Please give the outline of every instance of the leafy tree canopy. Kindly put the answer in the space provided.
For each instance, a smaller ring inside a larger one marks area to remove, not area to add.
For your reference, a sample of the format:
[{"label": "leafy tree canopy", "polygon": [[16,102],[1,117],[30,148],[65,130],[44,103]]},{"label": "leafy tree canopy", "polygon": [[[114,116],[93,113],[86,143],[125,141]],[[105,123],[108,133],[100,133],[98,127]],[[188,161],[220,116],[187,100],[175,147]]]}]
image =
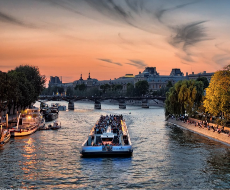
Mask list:
[{"label": "leafy tree canopy", "polygon": [[194,108],[198,105],[200,105],[203,93],[203,83],[198,81],[192,80],[185,80],[181,81],[178,81],[166,94],[166,99],[165,103],[166,115],[171,114],[185,114],[185,110],[188,114],[192,114]]},{"label": "leafy tree canopy", "polygon": [[205,90],[209,85],[208,79],[205,77],[200,77],[195,80],[200,81],[203,83],[204,86],[203,87]]},{"label": "leafy tree canopy", "polygon": [[215,73],[212,77],[208,88],[206,90],[206,94],[204,102],[204,106],[207,113],[208,112],[213,115],[216,116],[222,112],[226,115],[227,118],[229,118],[230,112],[230,65],[228,65],[222,70],[215,72]]},{"label": "leafy tree canopy", "polygon": [[140,81],[135,84],[135,91],[137,96],[139,96],[147,94],[149,87],[149,85],[147,81],[145,80],[141,81]]}]

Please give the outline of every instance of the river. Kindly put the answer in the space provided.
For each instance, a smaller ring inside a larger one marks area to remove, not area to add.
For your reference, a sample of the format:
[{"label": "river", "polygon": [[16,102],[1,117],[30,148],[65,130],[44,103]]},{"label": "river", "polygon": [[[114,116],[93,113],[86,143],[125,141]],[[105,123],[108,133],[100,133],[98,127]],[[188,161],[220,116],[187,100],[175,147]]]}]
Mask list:
[{"label": "river", "polygon": [[[164,117],[164,109],[159,107],[151,107],[148,109],[144,109],[137,106],[129,106],[124,110],[119,109],[117,105],[110,105],[102,104],[102,110],[94,110],[94,105],[86,102],[84,103],[75,103],[75,111],[60,111],[58,121],[61,122],[62,128],[57,131],[39,131],[29,136],[17,138],[12,138],[5,146],[0,148],[0,189],[6,188],[19,189],[17,188],[38,189],[148,189],[217,189],[215,188],[225,189],[230,188],[230,147],[182,129],[167,126]],[[134,152],[132,158],[81,158],[79,152],[82,144],[94,124],[102,114],[122,114],[127,124],[133,146]],[[67,102],[58,102],[62,105],[67,105]]]}]

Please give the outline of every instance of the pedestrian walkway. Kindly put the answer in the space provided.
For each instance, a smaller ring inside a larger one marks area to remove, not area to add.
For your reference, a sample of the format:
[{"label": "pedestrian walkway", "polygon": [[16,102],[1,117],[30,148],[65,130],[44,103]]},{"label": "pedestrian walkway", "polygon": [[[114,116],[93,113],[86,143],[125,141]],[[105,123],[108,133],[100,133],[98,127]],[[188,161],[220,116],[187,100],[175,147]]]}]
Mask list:
[{"label": "pedestrian walkway", "polygon": [[213,132],[213,130],[208,130],[208,128],[201,128],[193,124],[189,124],[189,123],[174,119],[169,118],[167,121],[170,124],[174,124],[179,127],[181,127],[188,130],[201,135],[225,144],[230,145],[230,136],[228,134],[220,133],[219,133],[216,131]]}]

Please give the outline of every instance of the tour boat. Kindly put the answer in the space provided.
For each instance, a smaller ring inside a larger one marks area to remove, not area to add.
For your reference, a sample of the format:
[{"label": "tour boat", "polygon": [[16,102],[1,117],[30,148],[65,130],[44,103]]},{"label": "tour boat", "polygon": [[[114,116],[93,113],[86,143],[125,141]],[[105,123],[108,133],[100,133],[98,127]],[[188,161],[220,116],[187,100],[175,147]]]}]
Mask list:
[{"label": "tour boat", "polygon": [[37,108],[32,108],[34,109],[29,109],[25,110],[22,114],[21,112],[18,118],[17,124],[18,125],[10,129],[9,130],[11,134],[11,136],[17,137],[20,136],[24,136],[29,135],[37,131],[39,127],[45,126],[44,125],[44,121],[41,114],[40,115],[40,110]]},{"label": "tour boat", "polygon": [[127,127],[122,115],[118,116],[119,115],[113,115],[107,116],[109,115],[105,116],[101,116],[94,126],[91,130],[87,138],[82,145],[82,148],[80,152],[83,157],[104,156],[132,156],[133,151],[131,142]]},{"label": "tour boat", "polygon": [[9,131],[5,129],[2,130],[1,128],[0,141],[0,146],[2,146],[6,144],[10,139],[11,135]]}]

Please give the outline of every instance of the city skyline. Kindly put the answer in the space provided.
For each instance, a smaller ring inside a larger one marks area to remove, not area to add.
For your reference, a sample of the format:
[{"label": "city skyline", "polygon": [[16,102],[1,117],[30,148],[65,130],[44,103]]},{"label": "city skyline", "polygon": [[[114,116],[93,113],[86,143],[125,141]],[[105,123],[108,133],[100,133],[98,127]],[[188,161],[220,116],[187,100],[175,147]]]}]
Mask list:
[{"label": "city skyline", "polygon": [[230,62],[230,51],[228,47],[230,38],[228,32],[230,27],[229,22],[230,14],[228,10],[230,2],[226,0],[219,1],[207,0],[194,1],[186,0],[163,1],[155,0],[151,1],[147,0],[115,0],[70,0],[66,1],[60,0],[23,0],[19,1],[13,0],[0,0],[0,29],[1,33],[0,40],[0,70],[7,71],[24,64],[34,65],[39,67],[41,74],[46,75],[48,83],[49,76],[62,76],[63,82],[71,82],[79,79],[81,72],[86,79],[90,71],[91,77],[99,80],[114,79],[129,73],[136,75],[146,67],[156,67],[158,72],[162,75],[169,75],[173,68],[180,68],[183,73],[198,73],[204,71],[213,72],[222,68]]}]

